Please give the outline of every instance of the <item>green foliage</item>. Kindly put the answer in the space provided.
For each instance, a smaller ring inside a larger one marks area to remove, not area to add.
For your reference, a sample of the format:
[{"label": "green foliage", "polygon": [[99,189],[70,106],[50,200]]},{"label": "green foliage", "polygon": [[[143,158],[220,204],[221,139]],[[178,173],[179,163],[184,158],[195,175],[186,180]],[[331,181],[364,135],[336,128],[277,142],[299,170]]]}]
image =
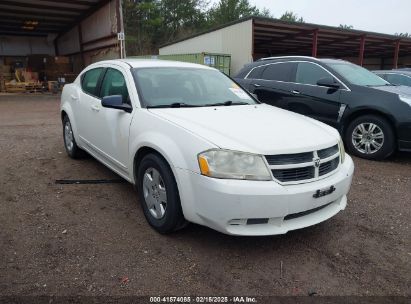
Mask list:
[{"label": "green foliage", "polygon": [[296,14],[291,11],[286,11],[280,18],[280,20],[292,22],[298,22],[303,23],[306,21],[301,17],[299,18],[297,14]]},{"label": "green foliage", "polygon": [[353,29],[355,28],[351,25],[344,24],[340,24],[339,27],[339,28],[346,29]]},{"label": "green foliage", "polygon": [[156,0],[134,1],[128,0],[123,2],[123,13],[126,38],[126,42],[127,52],[133,54],[140,54],[151,51],[155,44],[155,42],[161,34],[159,30],[162,23],[160,12],[157,1]]},{"label": "green foliage", "polygon": [[204,0],[123,0],[123,11],[126,39],[126,48],[128,56],[138,55],[155,54],[161,45],[198,32],[251,15],[267,17],[272,17],[270,11],[265,8],[261,10],[250,4],[249,0],[222,0],[210,7],[209,2]]},{"label": "green foliage", "polygon": [[252,6],[249,2],[249,0],[221,0],[216,4],[209,10],[208,15],[209,24],[214,25],[218,25],[230,22],[249,16],[259,16],[270,17],[271,15],[268,9],[263,9],[261,12],[256,6]]}]

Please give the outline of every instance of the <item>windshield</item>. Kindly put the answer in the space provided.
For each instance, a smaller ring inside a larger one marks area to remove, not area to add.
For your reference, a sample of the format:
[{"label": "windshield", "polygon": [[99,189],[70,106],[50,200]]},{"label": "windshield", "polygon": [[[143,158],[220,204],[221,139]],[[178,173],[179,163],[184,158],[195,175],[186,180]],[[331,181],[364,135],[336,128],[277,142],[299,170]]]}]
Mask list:
[{"label": "windshield", "polygon": [[381,86],[390,85],[388,82],[371,72],[364,68],[357,65],[346,62],[333,62],[327,64],[352,84],[362,86]]},{"label": "windshield", "polygon": [[137,68],[133,70],[138,89],[141,96],[146,107],[172,107],[195,106],[204,106],[253,104],[257,104],[249,95],[228,77],[218,71],[205,69],[191,68],[162,67],[160,68]]}]

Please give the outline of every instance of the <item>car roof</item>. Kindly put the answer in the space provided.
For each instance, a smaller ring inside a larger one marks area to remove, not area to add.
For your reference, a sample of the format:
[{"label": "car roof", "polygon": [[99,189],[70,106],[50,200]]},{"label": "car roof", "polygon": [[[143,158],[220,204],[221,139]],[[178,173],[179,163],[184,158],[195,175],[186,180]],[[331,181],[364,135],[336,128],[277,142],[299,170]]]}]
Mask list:
[{"label": "car roof", "polygon": [[244,65],[244,67],[239,71],[235,77],[239,77],[241,78],[248,74],[248,72],[252,69],[256,67],[267,65],[273,63],[282,62],[282,61],[286,62],[293,61],[305,61],[317,63],[322,62],[326,64],[328,63],[345,62],[347,61],[337,59],[319,58],[312,57],[308,56],[278,56],[276,57],[269,57],[261,58],[253,62]]},{"label": "car roof", "polygon": [[283,59],[290,60],[311,60],[318,61],[319,59],[314,57],[306,56],[278,56],[274,57],[266,57],[258,59],[256,62],[268,61],[273,60],[285,60]]},{"label": "car roof", "polygon": [[341,59],[327,58],[319,58],[307,56],[280,56],[276,57],[270,57],[262,58],[254,62],[257,62],[271,61],[286,60],[291,60],[289,61],[296,60],[302,60],[318,62],[330,63],[341,62],[346,62],[346,61]]},{"label": "car roof", "polygon": [[126,64],[133,68],[138,68],[159,67],[174,67],[187,68],[191,68],[206,69],[213,70],[215,69],[204,65],[197,64],[184,62],[158,59],[143,59],[127,58],[125,59],[120,59],[100,61],[95,63],[95,65],[106,64],[118,64],[122,65]]},{"label": "car roof", "polygon": [[397,74],[401,74],[409,76],[411,76],[411,70],[407,69],[395,69],[393,70],[375,70],[372,72],[377,73],[384,73]]}]

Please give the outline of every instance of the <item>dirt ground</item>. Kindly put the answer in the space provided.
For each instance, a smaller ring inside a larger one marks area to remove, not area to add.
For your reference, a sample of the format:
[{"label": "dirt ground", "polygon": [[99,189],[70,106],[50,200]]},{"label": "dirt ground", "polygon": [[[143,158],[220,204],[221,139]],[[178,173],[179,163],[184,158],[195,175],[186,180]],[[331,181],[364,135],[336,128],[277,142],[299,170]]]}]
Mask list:
[{"label": "dirt ground", "polygon": [[355,159],[356,170],[347,209],[328,221],[310,228],[272,237],[235,237],[224,235],[207,228],[191,224],[184,230],[169,236],[160,235],[151,229],[146,222],[135,191],[129,183],[90,185],[56,185],[55,179],[109,179],[118,177],[94,159],[72,160],[66,155],[63,145],[58,96],[4,95],[0,97],[0,295],[255,295],[306,295],[313,292],[319,295],[410,295],[411,269],[410,219],[411,187],[411,153],[396,154],[385,162],[377,162]]}]

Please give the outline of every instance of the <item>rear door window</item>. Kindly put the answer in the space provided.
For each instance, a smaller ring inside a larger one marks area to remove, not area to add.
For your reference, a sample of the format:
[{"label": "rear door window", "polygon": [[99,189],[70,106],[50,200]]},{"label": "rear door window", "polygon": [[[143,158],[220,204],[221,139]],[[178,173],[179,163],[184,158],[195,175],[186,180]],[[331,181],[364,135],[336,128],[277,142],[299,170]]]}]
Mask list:
[{"label": "rear door window", "polygon": [[332,75],[325,70],[321,67],[315,64],[307,62],[299,62],[298,65],[296,73],[296,81],[297,83],[313,85],[317,85],[317,82],[322,79],[327,78],[332,78]]},{"label": "rear door window", "polygon": [[81,84],[83,91],[93,96],[98,96],[98,88],[99,82],[103,69],[104,68],[96,68],[88,71],[83,75]]},{"label": "rear door window", "polygon": [[266,67],[262,73],[261,78],[261,79],[268,80],[278,81],[291,82],[292,80],[292,76],[295,70],[296,63],[288,62],[286,63],[281,63],[271,64],[267,66]]}]

